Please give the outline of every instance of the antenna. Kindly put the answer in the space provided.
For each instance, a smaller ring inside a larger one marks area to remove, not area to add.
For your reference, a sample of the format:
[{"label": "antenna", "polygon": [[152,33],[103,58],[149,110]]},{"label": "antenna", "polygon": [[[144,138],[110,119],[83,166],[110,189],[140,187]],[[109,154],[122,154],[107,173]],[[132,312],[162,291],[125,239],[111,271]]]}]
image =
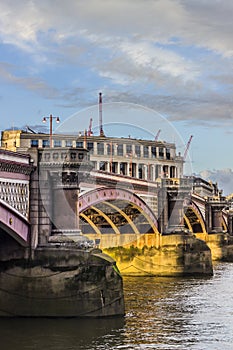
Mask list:
[{"label": "antenna", "polygon": [[102,117],[102,94],[100,91],[99,96],[99,122],[100,132],[100,136],[104,137],[105,135],[104,136]]}]

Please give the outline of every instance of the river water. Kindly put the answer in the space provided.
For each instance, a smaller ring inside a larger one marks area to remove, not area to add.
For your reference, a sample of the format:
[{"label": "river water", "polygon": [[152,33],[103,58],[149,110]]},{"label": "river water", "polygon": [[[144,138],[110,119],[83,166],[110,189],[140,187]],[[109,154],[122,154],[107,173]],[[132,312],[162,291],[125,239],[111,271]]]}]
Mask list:
[{"label": "river water", "polygon": [[122,318],[88,320],[72,319],[0,319],[0,345],[2,350],[80,350],[133,349],[194,350],[232,350],[233,338],[233,263],[219,263],[214,266],[214,277],[198,278],[179,278],[131,277],[124,278],[124,288],[126,308],[126,316]]}]

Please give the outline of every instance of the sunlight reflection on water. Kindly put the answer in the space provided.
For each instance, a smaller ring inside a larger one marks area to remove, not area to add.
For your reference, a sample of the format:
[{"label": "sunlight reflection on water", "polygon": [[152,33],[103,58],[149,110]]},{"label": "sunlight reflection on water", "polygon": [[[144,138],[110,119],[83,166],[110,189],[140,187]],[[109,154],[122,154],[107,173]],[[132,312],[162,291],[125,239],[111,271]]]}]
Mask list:
[{"label": "sunlight reflection on water", "polygon": [[126,318],[88,320],[72,319],[0,319],[1,348],[11,350],[37,349],[56,350],[86,350],[119,349],[134,350],[159,349],[168,350],[175,349],[184,350],[188,349],[195,350],[217,350],[221,348],[225,350],[232,349],[233,337],[233,301],[231,294],[233,287],[233,264],[228,263],[215,265],[214,277],[202,278],[178,278],[132,277],[124,278],[124,282],[126,309]]}]

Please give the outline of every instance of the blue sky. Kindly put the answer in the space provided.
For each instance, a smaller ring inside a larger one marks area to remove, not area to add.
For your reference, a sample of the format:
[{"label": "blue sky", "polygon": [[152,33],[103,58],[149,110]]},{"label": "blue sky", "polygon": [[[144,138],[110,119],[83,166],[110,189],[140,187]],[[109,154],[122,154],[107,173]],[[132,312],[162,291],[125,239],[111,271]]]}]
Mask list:
[{"label": "blue sky", "polygon": [[[233,147],[233,23],[233,2],[228,0],[79,0],[49,0],[31,1],[1,0],[0,5],[0,129],[28,125],[33,126],[40,125],[42,117],[51,114],[58,116],[64,121],[73,115],[82,115],[83,110],[97,104],[99,91],[103,92],[103,102],[118,107],[118,103],[124,104],[124,117],[117,120],[116,111],[112,114],[107,108],[103,110],[104,123],[123,122],[149,130],[153,135],[159,127],[159,116],[161,116],[161,139],[169,137],[165,125],[172,125],[183,141],[177,146],[182,153],[190,136],[194,135],[190,149],[190,155],[193,172],[202,174],[219,182],[226,192],[233,192],[233,159],[231,155]],[[88,128],[89,116],[83,119],[79,117],[75,126],[78,130]],[[133,103],[138,106],[137,110],[141,112],[141,118],[136,119],[129,111]],[[92,119],[99,119],[95,114]]]}]

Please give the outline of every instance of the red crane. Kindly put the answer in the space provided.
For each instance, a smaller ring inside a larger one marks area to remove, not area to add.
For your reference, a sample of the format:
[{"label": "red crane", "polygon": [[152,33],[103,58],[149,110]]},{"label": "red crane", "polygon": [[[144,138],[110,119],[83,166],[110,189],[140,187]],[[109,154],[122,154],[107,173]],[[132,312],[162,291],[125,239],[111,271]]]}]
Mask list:
[{"label": "red crane", "polygon": [[92,127],[92,123],[93,119],[91,117],[90,119],[89,128],[88,129],[87,136],[92,136],[93,134]]},{"label": "red crane", "polygon": [[183,157],[183,160],[185,160],[187,156],[188,151],[190,146],[191,140],[192,142],[193,135],[191,135],[187,144],[185,150]]}]

